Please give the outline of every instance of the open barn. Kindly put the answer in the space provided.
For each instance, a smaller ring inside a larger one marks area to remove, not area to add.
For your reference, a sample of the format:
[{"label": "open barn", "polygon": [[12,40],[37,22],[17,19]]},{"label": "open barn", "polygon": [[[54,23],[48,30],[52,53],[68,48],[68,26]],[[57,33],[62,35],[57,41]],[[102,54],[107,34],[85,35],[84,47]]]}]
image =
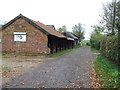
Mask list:
[{"label": "open barn", "polygon": [[1,29],[0,33],[2,33],[2,39],[0,43],[2,44],[2,51],[5,52],[18,52],[23,53],[21,52],[28,53],[39,53],[46,54],[53,53],[67,49],[72,48],[73,46],[74,41],[73,39],[69,37],[69,38],[60,33],[54,28],[50,27],[50,25],[45,25],[39,22],[33,20],[26,17],[21,14],[19,15],[10,21],[6,24],[2,26],[2,31]]},{"label": "open barn", "polygon": [[74,42],[73,41],[73,46],[78,46],[80,41],[80,37],[75,34],[71,32],[65,31],[67,32],[62,32],[63,35],[69,38],[72,38]]}]

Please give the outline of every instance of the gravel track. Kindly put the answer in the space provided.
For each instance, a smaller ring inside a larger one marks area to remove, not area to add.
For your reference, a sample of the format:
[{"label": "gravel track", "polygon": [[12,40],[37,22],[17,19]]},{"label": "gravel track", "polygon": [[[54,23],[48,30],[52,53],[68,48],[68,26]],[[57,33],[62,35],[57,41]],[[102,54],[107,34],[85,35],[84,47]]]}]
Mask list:
[{"label": "gravel track", "polygon": [[13,88],[23,88],[21,87],[30,88],[34,88],[38,87],[43,88],[41,87],[53,88],[66,88],[64,87],[72,88],[77,87],[75,88],[80,88],[80,87],[84,88],[88,88],[92,87],[91,84],[92,80],[91,75],[92,77],[92,67],[91,65],[94,60],[95,60],[96,54],[90,51],[90,48],[86,46],[85,46],[65,54],[64,55],[57,58],[53,60],[47,61],[43,63],[33,70],[29,71],[8,83],[4,85],[3,84],[3,88],[8,88],[6,87]]}]

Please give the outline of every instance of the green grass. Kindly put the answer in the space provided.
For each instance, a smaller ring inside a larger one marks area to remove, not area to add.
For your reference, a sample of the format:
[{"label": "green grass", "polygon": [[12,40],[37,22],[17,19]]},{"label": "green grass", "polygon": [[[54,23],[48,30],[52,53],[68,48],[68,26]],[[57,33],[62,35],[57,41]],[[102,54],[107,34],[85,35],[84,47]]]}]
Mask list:
[{"label": "green grass", "polygon": [[91,51],[97,53],[101,52],[100,51],[96,49],[91,47]]},{"label": "green grass", "polygon": [[2,66],[0,66],[0,71],[2,71]]},{"label": "green grass", "polygon": [[6,71],[10,70],[8,67],[0,66],[0,71]]},{"label": "green grass", "polygon": [[120,74],[120,68],[118,68],[118,66],[104,57],[105,56],[99,55],[98,56],[94,63],[94,68],[96,73],[97,81],[101,86],[99,87],[104,88],[120,88],[120,76],[119,78]]},{"label": "green grass", "polygon": [[6,72],[11,70],[7,67],[1,66],[0,66],[0,72],[4,72],[1,74],[5,76],[6,75],[8,75],[6,74],[10,72]]},{"label": "green grass", "polygon": [[20,52],[19,53],[15,52],[11,53],[12,52],[2,52],[2,57],[8,58],[11,57],[24,56],[29,56],[27,57],[32,56],[43,56],[45,54],[36,53],[32,53]]},{"label": "green grass", "polygon": [[84,40],[80,42],[86,44],[89,43],[89,40]]},{"label": "green grass", "polygon": [[64,54],[72,51],[76,49],[81,47],[82,46],[77,46],[71,49],[68,49],[63,51],[52,54],[45,56],[48,57],[54,57],[52,58],[57,57],[58,57]]}]

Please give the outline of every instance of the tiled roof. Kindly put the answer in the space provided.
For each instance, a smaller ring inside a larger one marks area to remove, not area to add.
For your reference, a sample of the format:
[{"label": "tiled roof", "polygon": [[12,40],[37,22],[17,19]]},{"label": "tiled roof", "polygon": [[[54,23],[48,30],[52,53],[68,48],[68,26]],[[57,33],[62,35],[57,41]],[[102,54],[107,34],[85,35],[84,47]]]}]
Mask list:
[{"label": "tiled roof", "polygon": [[5,28],[18,19],[21,18],[28,22],[28,23],[32,25],[41,31],[48,35],[53,35],[60,38],[65,38],[67,37],[63,35],[57,31],[53,29],[48,26],[36,21],[30,19],[26,17],[21,14],[19,15],[9,22],[7,24],[3,25],[2,30]]},{"label": "tiled roof", "polygon": [[39,22],[32,20],[34,23],[42,28],[52,35],[62,38],[66,38],[66,37],[57,31],[48,26],[45,25]]},{"label": "tiled roof", "polygon": [[45,25],[48,26],[55,30],[55,29],[54,25]]}]

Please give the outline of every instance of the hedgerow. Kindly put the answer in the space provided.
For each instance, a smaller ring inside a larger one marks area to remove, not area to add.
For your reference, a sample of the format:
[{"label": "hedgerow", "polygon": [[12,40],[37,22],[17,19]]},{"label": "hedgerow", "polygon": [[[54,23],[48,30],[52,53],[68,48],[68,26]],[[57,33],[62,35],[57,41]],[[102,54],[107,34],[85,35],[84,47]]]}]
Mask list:
[{"label": "hedgerow", "polygon": [[118,46],[118,36],[111,36],[113,37],[108,37],[102,40],[100,46],[100,50],[104,56],[108,58],[110,60],[117,62],[118,60],[118,51],[119,53]]},{"label": "hedgerow", "polygon": [[99,34],[92,34],[90,41],[91,47],[96,49],[99,50],[100,50],[100,45],[101,41],[105,39],[107,37],[105,35]]},{"label": "hedgerow", "polygon": [[118,53],[120,52],[118,48],[118,36],[117,35],[109,37],[104,35],[99,34],[97,35],[98,34],[93,34],[91,37],[90,44],[91,42],[91,47],[93,48],[97,48],[95,49],[100,50],[101,53],[110,60],[117,62],[118,60]]}]

